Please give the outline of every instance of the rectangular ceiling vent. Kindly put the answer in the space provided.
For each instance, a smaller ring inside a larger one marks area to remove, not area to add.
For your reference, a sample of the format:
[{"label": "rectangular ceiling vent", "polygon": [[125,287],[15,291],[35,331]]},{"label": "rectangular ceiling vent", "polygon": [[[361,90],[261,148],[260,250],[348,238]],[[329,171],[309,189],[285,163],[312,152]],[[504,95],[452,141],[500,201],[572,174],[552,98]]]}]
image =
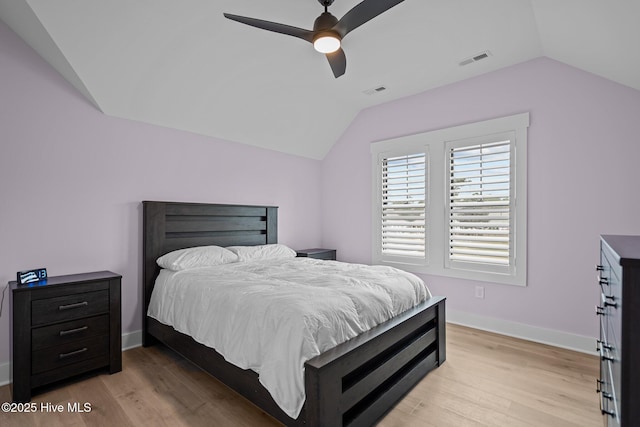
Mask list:
[{"label": "rectangular ceiling vent", "polygon": [[491,55],[490,51],[485,51],[478,54],[463,60],[459,63],[460,66],[464,66],[487,58]]},{"label": "rectangular ceiling vent", "polygon": [[379,86],[365,90],[362,92],[368,95],[373,95],[380,92],[385,91],[387,88],[381,85]]}]

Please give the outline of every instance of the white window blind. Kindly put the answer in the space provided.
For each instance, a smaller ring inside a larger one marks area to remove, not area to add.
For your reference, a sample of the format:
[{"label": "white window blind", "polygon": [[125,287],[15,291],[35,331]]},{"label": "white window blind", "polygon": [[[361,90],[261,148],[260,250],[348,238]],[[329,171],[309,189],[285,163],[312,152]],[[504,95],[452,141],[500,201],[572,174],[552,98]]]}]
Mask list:
[{"label": "white window blind", "polygon": [[382,158],[382,167],[381,228],[381,251],[383,255],[424,259],[426,255],[425,248],[426,217],[425,213],[426,199],[426,178],[425,153]]},{"label": "white window blind", "polygon": [[372,262],[397,267],[416,273],[522,286],[526,286],[527,272],[527,135],[529,113],[522,113],[514,115],[373,142],[371,146],[372,158]]},{"label": "white window blind", "polygon": [[462,143],[449,145],[448,219],[449,227],[448,257],[451,265],[457,263],[474,263],[483,270],[499,271],[504,270],[509,271],[513,264],[513,224],[514,200],[512,172],[512,139],[505,135],[493,137],[493,142],[476,144]]}]

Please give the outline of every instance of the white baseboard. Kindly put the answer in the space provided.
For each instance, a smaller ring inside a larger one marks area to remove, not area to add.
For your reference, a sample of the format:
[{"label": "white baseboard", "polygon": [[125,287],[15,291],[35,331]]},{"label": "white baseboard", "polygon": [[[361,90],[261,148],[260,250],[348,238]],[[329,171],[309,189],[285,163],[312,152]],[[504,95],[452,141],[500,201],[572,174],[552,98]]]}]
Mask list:
[{"label": "white baseboard", "polygon": [[447,309],[446,315],[447,321],[451,323],[496,333],[526,340],[571,350],[589,354],[596,355],[596,338],[528,325],[520,323],[473,314]]},{"label": "white baseboard", "polygon": [[[122,335],[122,350],[128,350],[142,345],[142,330],[130,332]],[[0,387],[10,383],[10,362],[0,363]]]},{"label": "white baseboard", "polygon": [[[483,316],[448,309],[446,313],[447,322],[509,336],[589,354],[596,355],[596,338],[590,337],[554,330]],[[142,330],[122,334],[122,351],[142,346]],[[0,364],[0,386],[10,383],[10,362]]]},{"label": "white baseboard", "polygon": [[122,351],[127,350],[138,347],[142,346],[142,330],[139,330],[127,333],[122,335]]}]

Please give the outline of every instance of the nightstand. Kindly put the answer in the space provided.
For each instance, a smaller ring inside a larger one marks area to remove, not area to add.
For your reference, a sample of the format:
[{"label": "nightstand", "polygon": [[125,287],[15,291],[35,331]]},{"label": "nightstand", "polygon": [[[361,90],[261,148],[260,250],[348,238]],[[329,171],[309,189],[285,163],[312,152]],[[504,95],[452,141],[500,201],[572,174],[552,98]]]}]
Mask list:
[{"label": "nightstand", "polygon": [[35,388],[100,368],[108,368],[110,373],[122,371],[121,354],[121,275],[106,271],[51,277],[45,281],[23,285],[10,281],[11,297],[11,367],[13,402],[29,402]]},{"label": "nightstand", "polygon": [[312,249],[297,250],[297,257],[307,257],[316,259],[331,260],[336,260],[336,249],[330,249],[314,248]]}]

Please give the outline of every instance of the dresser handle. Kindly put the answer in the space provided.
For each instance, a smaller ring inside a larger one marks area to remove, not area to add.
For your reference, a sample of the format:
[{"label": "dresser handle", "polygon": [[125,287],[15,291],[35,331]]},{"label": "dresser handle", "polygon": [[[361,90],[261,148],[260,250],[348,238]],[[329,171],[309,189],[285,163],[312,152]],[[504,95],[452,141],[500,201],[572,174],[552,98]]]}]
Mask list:
[{"label": "dresser handle", "polygon": [[606,346],[607,350],[611,350],[613,348],[612,347],[607,345],[604,346],[601,345],[599,349],[598,349],[601,359],[601,360],[606,361],[615,362],[615,359],[609,356],[606,356],[604,353],[605,346]]},{"label": "dresser handle", "polygon": [[87,306],[88,304],[87,300],[82,302],[72,304],[64,305],[60,305],[58,308],[59,311],[65,310],[82,307],[83,306]]},{"label": "dresser handle", "polygon": [[600,285],[609,285],[608,279],[606,278],[598,277],[598,281]]},{"label": "dresser handle", "polygon": [[82,326],[84,327],[74,328],[76,329],[64,330],[59,332],[59,335],[62,336],[68,335],[81,332],[87,330],[88,328],[88,326]]},{"label": "dresser handle", "polygon": [[[618,308],[618,304],[615,301],[616,299],[617,298],[612,295],[604,295],[604,305],[605,307],[609,307]],[[606,300],[610,300],[615,302],[610,302]]]},{"label": "dresser handle", "polygon": [[88,352],[88,348],[84,347],[84,348],[74,351],[67,353],[63,353],[59,354],[59,359],[63,359],[69,357],[86,352],[87,350]]},{"label": "dresser handle", "polygon": [[604,408],[604,399],[606,398],[611,400],[612,398],[611,394],[603,391],[600,395],[600,407],[602,415],[606,414],[613,417],[615,416],[615,413],[609,410],[605,409]]},{"label": "dresser handle", "polygon": [[610,351],[613,350],[613,346],[610,345],[600,340],[597,340],[597,345],[596,350],[599,351],[603,348]]},{"label": "dresser handle", "polygon": [[603,271],[604,269],[605,268],[601,265],[597,265],[595,267],[597,272],[598,271]]},{"label": "dresser handle", "polygon": [[601,306],[596,306],[596,314],[599,315],[605,315],[605,308]]},{"label": "dresser handle", "polygon": [[612,417],[616,416],[614,412],[603,409],[601,409],[601,412],[603,415],[606,414]]}]

